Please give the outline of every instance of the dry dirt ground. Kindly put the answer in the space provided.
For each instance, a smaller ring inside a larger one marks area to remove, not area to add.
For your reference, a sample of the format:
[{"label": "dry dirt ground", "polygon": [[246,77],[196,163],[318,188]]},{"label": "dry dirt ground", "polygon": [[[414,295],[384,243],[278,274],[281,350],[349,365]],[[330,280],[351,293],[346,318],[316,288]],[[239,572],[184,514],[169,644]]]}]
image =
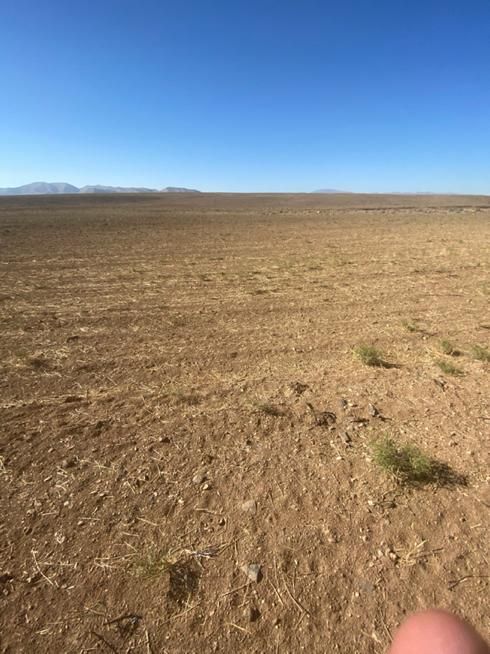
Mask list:
[{"label": "dry dirt ground", "polygon": [[[488,508],[490,364],[472,356],[473,345],[490,345],[489,278],[490,197],[152,195],[0,199],[0,348],[1,652],[49,653],[116,652],[153,653],[306,652],[384,653],[395,627],[408,612],[435,604],[467,616],[484,634],[489,628]],[[428,484],[406,485],[375,464],[369,443],[383,436],[420,446],[428,455],[447,465],[452,474]],[[379,347],[387,366],[370,367],[353,357],[353,348],[363,343]],[[308,406],[335,414],[319,426]],[[459,356],[441,353],[444,338],[454,344]],[[441,359],[462,372],[450,375],[437,366]]]}]

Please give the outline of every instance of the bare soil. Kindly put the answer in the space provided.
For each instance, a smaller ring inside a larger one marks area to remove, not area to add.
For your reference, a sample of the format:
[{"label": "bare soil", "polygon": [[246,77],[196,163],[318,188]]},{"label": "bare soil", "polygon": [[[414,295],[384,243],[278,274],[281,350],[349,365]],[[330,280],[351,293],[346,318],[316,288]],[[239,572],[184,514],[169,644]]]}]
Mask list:
[{"label": "bare soil", "polygon": [[[473,358],[471,347],[490,345],[490,198],[417,196],[155,195],[0,199],[0,510],[0,652],[132,652],[136,653],[247,652],[385,652],[394,629],[408,612],[435,605],[457,611],[485,633],[489,626],[488,512],[490,363]],[[419,447],[451,473],[431,484],[405,485],[374,463],[369,443],[385,435]],[[386,365],[369,368],[353,356],[353,349],[362,344],[378,347]],[[437,366],[438,359],[454,364],[463,374],[447,374]],[[441,339],[454,343],[458,356],[443,354]]]}]

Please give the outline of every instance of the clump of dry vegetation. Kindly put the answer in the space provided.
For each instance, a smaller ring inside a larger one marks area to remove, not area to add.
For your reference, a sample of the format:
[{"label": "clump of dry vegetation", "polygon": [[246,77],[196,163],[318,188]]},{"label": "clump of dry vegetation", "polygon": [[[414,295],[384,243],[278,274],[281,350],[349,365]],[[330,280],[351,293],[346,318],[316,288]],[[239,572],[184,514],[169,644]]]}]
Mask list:
[{"label": "clump of dry vegetation", "polygon": [[435,362],[442,372],[455,376],[459,376],[463,375],[463,371],[459,368],[455,366],[450,362],[443,359],[439,359],[435,361]]},{"label": "clump of dry vegetation", "polygon": [[414,445],[408,444],[397,444],[391,437],[385,437],[372,443],[371,447],[373,458],[376,464],[386,471],[392,474],[403,482],[412,482],[427,483],[432,481],[436,481],[437,476],[431,458],[424,453],[421,449]]},{"label": "clump of dry vegetation", "polygon": [[133,570],[136,576],[146,578],[152,578],[157,577],[169,571],[170,567],[175,563],[175,558],[169,550],[152,548],[143,555],[136,558],[133,564]]},{"label": "clump of dry vegetation", "polygon": [[364,364],[368,366],[379,367],[384,366],[384,363],[381,352],[375,347],[371,345],[358,345],[354,350],[354,355]]},{"label": "clump of dry vegetation", "polygon": [[441,350],[444,354],[451,356],[455,356],[459,355],[459,352],[455,346],[450,341],[446,340],[442,340],[440,344]]},{"label": "clump of dry vegetation", "polygon": [[486,362],[490,362],[490,352],[488,348],[478,345],[474,345],[471,349],[472,354],[475,359]]},{"label": "clump of dry vegetation", "polygon": [[402,326],[408,331],[412,333],[415,333],[421,331],[420,329],[413,321],[403,320],[402,322]]},{"label": "clump of dry vegetation", "polygon": [[182,551],[152,548],[134,561],[133,569],[136,576],[147,579],[153,579],[165,576],[168,580],[168,587],[166,595],[170,601],[179,605],[183,605],[191,595],[197,592],[199,584],[199,570],[193,558],[185,555]]}]

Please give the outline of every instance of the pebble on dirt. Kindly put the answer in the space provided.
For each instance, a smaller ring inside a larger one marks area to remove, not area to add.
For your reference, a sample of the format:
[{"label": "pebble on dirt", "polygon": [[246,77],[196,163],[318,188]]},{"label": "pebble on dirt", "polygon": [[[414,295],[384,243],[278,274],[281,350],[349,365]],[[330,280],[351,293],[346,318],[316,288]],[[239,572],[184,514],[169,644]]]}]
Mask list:
[{"label": "pebble on dirt", "polygon": [[201,470],[195,473],[192,479],[193,484],[199,485],[203,484],[208,478],[208,476],[206,472]]},{"label": "pebble on dirt", "polygon": [[257,583],[262,579],[261,565],[257,564],[244,564],[241,568],[242,570],[252,582]]},{"label": "pebble on dirt", "polygon": [[244,502],[241,506],[242,510],[253,515],[256,515],[257,511],[257,504],[255,500],[251,499]]}]

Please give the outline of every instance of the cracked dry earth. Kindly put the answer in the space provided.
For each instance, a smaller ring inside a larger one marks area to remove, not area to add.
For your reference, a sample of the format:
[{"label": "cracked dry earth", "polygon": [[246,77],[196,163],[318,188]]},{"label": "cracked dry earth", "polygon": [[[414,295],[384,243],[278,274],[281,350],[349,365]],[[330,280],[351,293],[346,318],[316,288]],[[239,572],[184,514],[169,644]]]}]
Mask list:
[{"label": "cracked dry earth", "polygon": [[[333,652],[385,653],[394,629],[409,611],[436,605],[452,609],[489,633],[489,362],[475,357],[475,344],[488,349],[490,339],[489,280],[490,200],[482,197],[157,195],[0,199],[0,482],[0,651],[48,653]],[[373,462],[371,443],[382,436],[415,445],[455,473],[444,482],[406,485]],[[366,367],[351,354],[360,343],[376,346],[389,366]],[[443,354],[441,340],[453,342],[459,356]],[[457,368],[457,375],[442,371],[441,360]]]}]

